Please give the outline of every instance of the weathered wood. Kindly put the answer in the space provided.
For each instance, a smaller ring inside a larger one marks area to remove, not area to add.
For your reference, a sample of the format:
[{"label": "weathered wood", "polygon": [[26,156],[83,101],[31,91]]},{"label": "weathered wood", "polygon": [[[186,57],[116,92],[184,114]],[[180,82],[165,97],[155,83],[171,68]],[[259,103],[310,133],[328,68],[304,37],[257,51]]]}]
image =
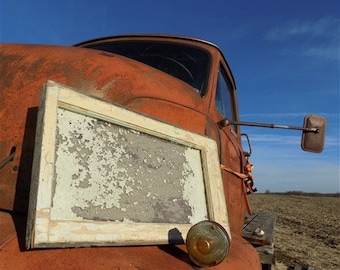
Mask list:
[{"label": "weathered wood", "polygon": [[302,267],[296,266],[294,267],[290,267],[286,270],[314,270],[314,267],[309,267],[311,266],[306,267]]},{"label": "weathered wood", "polygon": [[[273,237],[274,229],[276,218],[275,214],[271,213],[255,213],[252,215],[246,217],[246,221],[243,230],[242,237],[244,238],[252,244],[255,245],[271,246],[273,243]],[[256,233],[256,229],[264,232],[264,234],[262,235]]]},{"label": "weathered wood", "polygon": [[[87,96],[65,86],[49,81],[43,92],[39,113],[30,200],[26,243],[28,247],[54,247],[104,245],[140,245],[178,243],[183,242],[190,227],[201,220],[209,219],[220,223],[230,234],[216,141],[125,109],[119,106]],[[134,141],[137,145],[131,146]]]},{"label": "weathered wood", "polygon": [[272,245],[260,246],[259,246],[255,248],[257,251],[259,255],[261,263],[264,264],[273,264],[274,262],[274,244],[270,244]]},{"label": "weathered wood", "polygon": [[274,229],[276,218],[275,214],[271,213],[254,213],[251,215],[246,217],[245,224],[243,230],[242,237],[246,239],[250,244],[254,245],[259,255],[261,263],[265,265],[270,265],[274,263],[274,248],[273,237]]}]

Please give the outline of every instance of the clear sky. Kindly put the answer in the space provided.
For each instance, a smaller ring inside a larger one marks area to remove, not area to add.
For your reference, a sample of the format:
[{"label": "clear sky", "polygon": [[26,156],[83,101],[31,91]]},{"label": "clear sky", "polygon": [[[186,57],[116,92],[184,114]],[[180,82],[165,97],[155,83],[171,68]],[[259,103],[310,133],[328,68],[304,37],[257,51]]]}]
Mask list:
[{"label": "clear sky", "polygon": [[175,0],[60,0],[56,1],[40,0],[0,0],[0,42],[13,43],[31,43],[69,45],[94,38],[127,33],[162,33],[186,35],[206,39],[218,45],[224,53],[236,79],[241,120],[290,125],[302,125],[304,115],[308,113],[319,114],[328,119],[325,149],[321,154],[304,153],[300,147],[301,131],[296,131],[249,127],[242,127],[242,131],[250,135],[253,151],[251,161],[254,165],[255,184],[260,191],[286,191],[297,190],[309,192],[339,192],[339,72],[340,0]]}]

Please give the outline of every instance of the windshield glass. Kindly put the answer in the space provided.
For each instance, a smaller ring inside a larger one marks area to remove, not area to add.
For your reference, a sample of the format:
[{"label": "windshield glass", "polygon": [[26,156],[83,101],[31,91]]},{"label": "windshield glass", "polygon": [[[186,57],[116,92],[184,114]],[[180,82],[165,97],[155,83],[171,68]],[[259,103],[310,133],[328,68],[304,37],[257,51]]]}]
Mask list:
[{"label": "windshield glass", "polygon": [[107,51],[125,56],[146,64],[158,69],[186,82],[198,91],[202,95],[204,96],[208,77],[208,71],[210,63],[210,58],[207,52],[199,48],[183,44],[169,43],[153,41],[119,41],[85,46],[89,48]]}]

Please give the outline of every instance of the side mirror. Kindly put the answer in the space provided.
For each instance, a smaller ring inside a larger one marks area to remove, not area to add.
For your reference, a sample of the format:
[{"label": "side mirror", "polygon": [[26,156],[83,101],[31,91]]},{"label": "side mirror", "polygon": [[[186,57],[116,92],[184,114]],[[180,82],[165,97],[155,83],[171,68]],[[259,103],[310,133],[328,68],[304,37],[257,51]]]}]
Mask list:
[{"label": "side mirror", "polygon": [[309,129],[316,128],[316,131],[311,131],[305,130],[302,132],[301,147],[304,151],[319,153],[323,151],[324,144],[325,138],[326,124],[326,120],[324,117],[313,115],[306,115],[304,119],[304,128]]}]

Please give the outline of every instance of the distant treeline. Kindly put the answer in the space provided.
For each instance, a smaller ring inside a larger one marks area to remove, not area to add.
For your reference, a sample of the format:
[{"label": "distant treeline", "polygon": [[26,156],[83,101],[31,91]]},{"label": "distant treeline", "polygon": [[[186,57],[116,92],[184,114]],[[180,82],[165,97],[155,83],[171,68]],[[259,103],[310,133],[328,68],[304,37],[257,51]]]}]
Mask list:
[{"label": "distant treeline", "polygon": [[310,192],[296,191],[278,192],[271,192],[268,190],[267,190],[263,193],[268,194],[285,195],[293,195],[304,196],[308,196],[321,197],[319,196],[328,197],[340,197],[340,192],[334,193],[326,193]]}]

